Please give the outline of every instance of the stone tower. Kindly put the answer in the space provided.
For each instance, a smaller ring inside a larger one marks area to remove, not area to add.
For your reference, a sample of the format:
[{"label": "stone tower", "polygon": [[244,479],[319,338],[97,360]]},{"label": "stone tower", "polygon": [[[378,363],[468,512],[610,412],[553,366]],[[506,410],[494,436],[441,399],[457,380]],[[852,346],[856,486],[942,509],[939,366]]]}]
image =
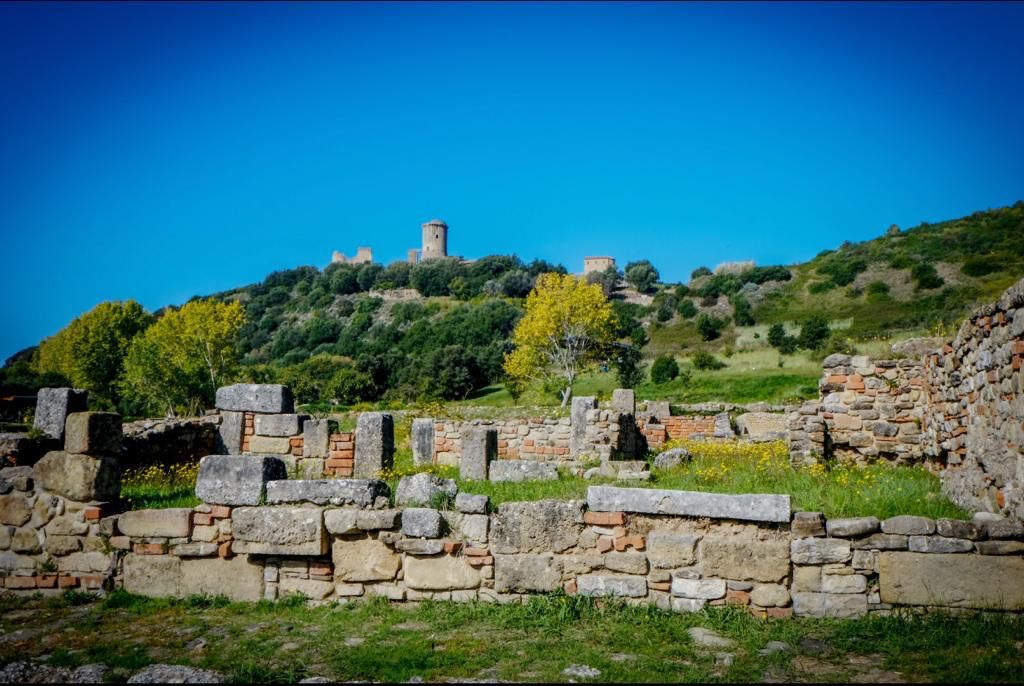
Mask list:
[{"label": "stone tower", "polygon": [[422,225],[423,235],[421,256],[420,257],[421,261],[439,258],[447,256],[447,239],[448,227],[444,222],[438,219],[433,219]]}]

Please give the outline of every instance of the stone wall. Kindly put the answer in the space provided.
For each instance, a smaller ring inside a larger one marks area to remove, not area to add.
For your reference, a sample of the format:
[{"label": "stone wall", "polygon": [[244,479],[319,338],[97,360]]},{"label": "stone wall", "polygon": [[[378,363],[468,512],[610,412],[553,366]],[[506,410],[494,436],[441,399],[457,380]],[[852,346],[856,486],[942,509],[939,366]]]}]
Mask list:
[{"label": "stone wall", "polygon": [[486,427],[496,429],[498,438],[497,449],[499,459],[518,459],[542,461],[562,461],[568,459],[570,450],[570,418],[537,418],[494,420],[473,420],[465,423],[449,420],[439,420],[435,422],[435,444],[434,461],[439,464],[457,465],[462,451],[462,438],[468,427]]}]

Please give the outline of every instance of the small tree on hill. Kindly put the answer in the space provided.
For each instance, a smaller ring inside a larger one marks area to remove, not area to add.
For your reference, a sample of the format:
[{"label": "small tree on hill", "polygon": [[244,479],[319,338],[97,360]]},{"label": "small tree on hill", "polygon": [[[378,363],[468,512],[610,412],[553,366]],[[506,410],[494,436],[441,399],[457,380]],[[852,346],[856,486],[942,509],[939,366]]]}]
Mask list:
[{"label": "small tree on hill", "polygon": [[797,343],[800,347],[809,350],[817,350],[821,348],[829,338],[830,330],[827,320],[822,315],[813,315],[804,322]]},{"label": "small tree on hill", "polygon": [[656,268],[647,260],[642,260],[627,264],[624,272],[626,281],[635,287],[637,291],[642,293],[650,291],[660,278],[660,275]]},{"label": "small tree on hill", "polygon": [[677,362],[673,356],[667,354],[658,357],[651,366],[650,373],[651,381],[656,384],[660,384],[665,383],[674,379],[679,376],[679,367]]},{"label": "small tree on hill", "polygon": [[699,333],[704,341],[710,341],[719,338],[725,325],[724,321],[712,315],[703,312],[697,319],[696,324]]},{"label": "small tree on hill", "polygon": [[520,379],[539,379],[552,386],[557,382],[563,408],[572,396],[573,385],[583,366],[592,360],[613,338],[615,318],[612,308],[600,287],[572,276],[550,273],[538,276],[536,288],[528,295],[524,315],[515,328],[512,339],[515,349],[505,357],[504,369],[509,376]]}]

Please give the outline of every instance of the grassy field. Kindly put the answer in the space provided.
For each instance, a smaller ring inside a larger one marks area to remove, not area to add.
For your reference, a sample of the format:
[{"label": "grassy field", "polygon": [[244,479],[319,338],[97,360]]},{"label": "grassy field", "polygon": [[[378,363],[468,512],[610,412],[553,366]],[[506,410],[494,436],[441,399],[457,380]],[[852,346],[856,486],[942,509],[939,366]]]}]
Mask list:
[{"label": "grassy field", "polygon": [[[50,599],[0,598],[0,663],[41,657],[49,665],[71,667],[100,662],[113,670],[108,679],[119,682],[150,663],[173,663],[216,670],[235,683],[295,682],[307,677],[394,682],[462,680],[548,682],[778,682],[1012,682],[1024,679],[1024,619],[1006,615],[969,617],[944,615],[875,617],[853,620],[760,620],[735,607],[712,608],[696,614],[681,614],[561,595],[535,597],[526,605],[432,602],[401,605],[378,601],[309,607],[298,597],[272,603],[230,603],[223,599],[151,600],[117,591],[100,601],[76,592]],[[687,630],[698,626],[735,642],[732,647],[709,650],[696,645]],[[590,677],[571,677],[565,672],[574,665],[591,668]],[[777,652],[761,654],[774,641]]]}]

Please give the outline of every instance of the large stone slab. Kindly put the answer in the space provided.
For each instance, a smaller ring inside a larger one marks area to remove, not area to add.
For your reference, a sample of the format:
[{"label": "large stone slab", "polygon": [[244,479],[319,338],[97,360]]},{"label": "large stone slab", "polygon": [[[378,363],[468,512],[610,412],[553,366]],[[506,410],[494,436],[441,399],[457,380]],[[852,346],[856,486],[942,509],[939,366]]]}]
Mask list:
[{"label": "large stone slab", "polygon": [[497,459],[497,430],[489,427],[470,427],[465,430],[462,440],[461,456],[459,462],[461,480],[488,480],[490,462]]},{"label": "large stone slab", "polygon": [[792,600],[794,615],[824,618],[854,618],[864,616],[867,612],[867,596],[863,594],[834,594],[828,593],[798,592],[792,594]]},{"label": "large stone slab", "polygon": [[558,473],[556,464],[529,460],[497,460],[490,464],[489,480],[493,482],[513,482],[558,480]]},{"label": "large stone slab", "polygon": [[696,546],[701,537],[697,534],[684,534],[654,531],[649,534],[646,541],[647,555],[653,567],[661,569],[670,569],[692,565],[696,560]]},{"label": "large stone slab", "polygon": [[712,600],[724,597],[727,591],[726,581],[722,579],[689,579],[681,577],[673,577],[671,587],[671,595],[697,599]]},{"label": "large stone slab", "polygon": [[965,554],[938,554],[903,552],[881,552],[879,559],[879,589],[882,602],[894,604],[984,609],[1019,610],[1024,606],[1024,558]]},{"label": "large stone slab", "polygon": [[212,596],[224,596],[234,601],[257,601],[263,599],[263,566],[257,563],[246,555],[237,555],[231,558],[183,559],[181,566],[180,594],[187,597],[194,594]]},{"label": "large stone slab", "polygon": [[538,552],[562,552],[577,545],[582,527],[582,501],[543,500],[545,501],[508,503],[502,504],[492,518],[490,536],[492,552],[503,554]]},{"label": "large stone slab", "polygon": [[268,504],[309,503],[320,505],[352,505],[363,508],[371,508],[378,497],[388,497],[390,490],[385,482],[377,479],[321,479],[319,480],[282,480],[267,482],[266,499]]},{"label": "large stone slab", "polygon": [[378,540],[366,538],[354,540],[335,540],[332,546],[335,580],[342,582],[358,582],[391,581],[395,578],[401,566],[401,557],[387,546]]},{"label": "large stone slab", "polygon": [[792,541],[790,545],[790,554],[793,564],[812,565],[843,563],[850,559],[852,555],[850,542],[846,540],[819,538],[806,538]]},{"label": "large stone slab", "polygon": [[761,494],[732,495],[685,491],[591,486],[588,490],[587,502],[589,509],[595,511],[617,511],[650,514],[662,514],[729,519],[748,521],[781,522],[789,523],[791,514],[790,496]]},{"label": "large stone slab", "polygon": [[211,455],[202,458],[196,484],[196,495],[202,501],[211,504],[235,506],[255,506],[261,503],[265,495],[267,482],[287,478],[287,468],[282,460],[274,456],[257,456]]},{"label": "large stone slab", "polygon": [[495,555],[494,568],[495,591],[500,592],[515,592],[519,593],[538,592],[552,592],[561,586],[561,563],[553,554],[543,554]]},{"label": "large stone slab", "polygon": [[323,521],[323,510],[317,507],[241,507],[232,511],[232,533],[235,539],[231,549],[236,553],[275,555],[324,555],[327,550],[327,536]]},{"label": "large stone slab", "polygon": [[122,428],[120,414],[105,412],[79,412],[68,415],[65,426],[65,441],[64,448],[66,452],[93,455],[119,456],[122,450]]},{"label": "large stone slab", "polygon": [[570,415],[570,456],[577,459],[586,449],[586,437],[587,415],[589,411],[598,407],[597,398],[592,396],[572,397]]},{"label": "large stone slab", "polygon": [[79,502],[116,500],[120,493],[120,469],[116,461],[108,456],[100,458],[61,451],[53,451],[48,453],[34,465],[33,471],[38,487],[48,492]]},{"label": "large stone slab", "polygon": [[611,405],[613,411],[621,414],[636,415],[636,410],[635,393],[633,389],[615,389],[612,394]]},{"label": "large stone slab", "polygon": [[130,553],[123,559],[123,589],[131,593],[151,597],[181,597],[181,572],[182,558],[170,555],[141,555]]},{"label": "large stone slab", "polygon": [[357,419],[355,439],[354,466],[354,476],[361,478],[375,478],[381,470],[389,469],[393,466],[394,454],[394,425],[392,415],[379,412],[361,413]]},{"label": "large stone slab", "polygon": [[615,576],[590,574],[577,577],[577,591],[580,595],[595,597],[644,597],[647,593],[646,578],[634,576]]},{"label": "large stone slab", "polygon": [[299,435],[302,430],[303,423],[307,416],[293,413],[284,413],[280,414],[268,414],[256,415],[254,427],[256,435],[275,437],[290,437]]},{"label": "large stone slab", "polygon": [[128,511],[123,514],[118,518],[117,527],[122,535],[137,537],[155,537],[178,538],[188,537],[191,530],[192,508],[170,508],[168,509]]},{"label": "large stone slab", "polygon": [[421,465],[433,463],[435,444],[435,421],[430,418],[415,418],[412,424],[411,440],[414,465]]},{"label": "large stone slab", "polygon": [[420,591],[440,591],[477,588],[480,584],[480,573],[478,569],[470,565],[464,556],[441,555],[433,557],[422,557],[406,556],[404,562],[404,581],[408,588]]},{"label": "large stone slab", "polygon": [[764,582],[780,582],[788,576],[790,564],[790,546],[788,540],[756,540],[745,537],[705,537],[701,543],[701,560],[704,576]]},{"label": "large stone slab", "polygon": [[337,430],[337,422],[327,419],[305,419],[303,423],[303,458],[329,458],[330,449],[330,435]]},{"label": "large stone slab", "polygon": [[294,412],[294,403],[292,393],[286,386],[274,384],[235,384],[217,389],[216,396],[216,406],[219,410],[274,414]]},{"label": "large stone slab", "polygon": [[36,406],[34,420],[34,427],[53,438],[63,441],[65,434],[65,424],[69,414],[87,411],[87,391],[81,389],[63,388],[40,388],[37,394]]},{"label": "large stone slab", "polygon": [[218,449],[224,453],[234,455],[240,454],[243,441],[244,429],[244,413],[240,412],[224,411],[221,414],[221,422],[218,428]]}]

